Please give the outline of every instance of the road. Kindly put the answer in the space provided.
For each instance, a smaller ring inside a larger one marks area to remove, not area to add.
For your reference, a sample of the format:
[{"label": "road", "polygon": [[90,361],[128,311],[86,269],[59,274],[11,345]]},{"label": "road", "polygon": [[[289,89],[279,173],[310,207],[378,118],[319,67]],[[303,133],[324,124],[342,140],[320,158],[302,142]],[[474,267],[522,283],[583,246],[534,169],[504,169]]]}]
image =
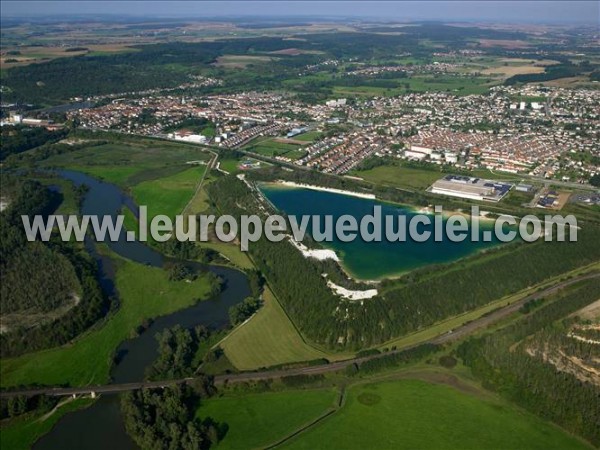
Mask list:
[{"label": "road", "polygon": [[[299,375],[306,375],[323,374],[341,370],[353,364],[357,364],[383,357],[387,355],[399,353],[416,346],[428,343],[441,345],[460,339],[476,331],[486,327],[518,311],[523,304],[531,300],[553,294],[562,289],[577,282],[600,277],[600,273],[596,272],[582,275],[559,283],[540,291],[529,295],[509,305],[500,308],[486,315],[465,324],[453,330],[425,341],[393,351],[340,361],[322,365],[278,370],[270,370],[219,375],[215,377],[215,384],[248,382]],[[29,396],[43,394],[54,396],[65,396],[89,394],[111,394],[146,388],[159,388],[192,382],[194,377],[153,382],[140,382],[121,384],[113,384],[79,387],[51,387],[15,390],[0,392],[0,398],[6,398],[21,395]]]},{"label": "road", "polygon": [[185,215],[187,211],[196,197],[199,193],[202,188],[205,179],[207,175],[210,171],[215,165],[218,159],[218,155],[215,151],[208,150],[212,155],[210,161],[205,165],[207,166],[200,179],[196,186],[194,194],[190,199],[182,211],[181,215]]}]

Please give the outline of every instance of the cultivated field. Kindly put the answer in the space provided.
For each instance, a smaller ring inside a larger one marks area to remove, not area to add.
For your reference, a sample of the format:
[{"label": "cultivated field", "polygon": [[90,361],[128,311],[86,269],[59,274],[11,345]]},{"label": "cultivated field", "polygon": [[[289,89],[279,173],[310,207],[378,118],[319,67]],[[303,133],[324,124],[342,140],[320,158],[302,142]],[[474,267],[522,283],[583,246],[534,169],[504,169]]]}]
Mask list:
[{"label": "cultivated field", "polygon": [[245,68],[250,65],[255,64],[264,64],[272,61],[277,58],[266,56],[241,55],[224,55],[218,57],[215,66],[219,67],[230,68]]},{"label": "cultivated field", "polygon": [[249,321],[239,326],[226,337],[220,344],[228,358],[237,369],[244,370],[249,370],[281,364],[299,361],[305,361],[328,357],[328,355],[306,344],[269,289],[264,294],[265,304]]}]

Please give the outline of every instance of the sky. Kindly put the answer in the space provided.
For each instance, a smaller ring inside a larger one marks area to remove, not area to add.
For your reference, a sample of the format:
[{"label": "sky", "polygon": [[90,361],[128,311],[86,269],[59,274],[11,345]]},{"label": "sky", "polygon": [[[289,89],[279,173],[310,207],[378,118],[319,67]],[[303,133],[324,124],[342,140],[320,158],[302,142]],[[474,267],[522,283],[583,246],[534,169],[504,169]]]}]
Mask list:
[{"label": "sky", "polygon": [[539,23],[573,23],[600,24],[600,0],[578,1],[475,1],[438,1],[434,0],[418,1],[380,1],[374,0],[352,1],[288,1],[284,0],[264,1],[119,1],[43,1],[29,0],[11,1],[1,0],[1,12],[3,17],[26,16],[47,17],[54,16],[107,14],[123,16],[206,18],[225,17],[298,17],[380,19],[407,21],[414,20],[524,22]]}]

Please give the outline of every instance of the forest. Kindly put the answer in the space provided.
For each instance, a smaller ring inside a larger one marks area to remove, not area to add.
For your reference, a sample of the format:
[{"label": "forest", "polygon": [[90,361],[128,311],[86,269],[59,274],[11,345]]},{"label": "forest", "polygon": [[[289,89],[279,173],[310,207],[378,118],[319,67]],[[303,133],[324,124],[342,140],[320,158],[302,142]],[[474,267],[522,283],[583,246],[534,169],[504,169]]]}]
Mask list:
[{"label": "forest", "polygon": [[198,326],[192,329],[187,329],[177,325],[156,334],[156,339],[158,342],[158,357],[154,362],[146,371],[147,378],[152,380],[171,379],[177,379],[193,375],[197,367],[193,362],[202,344],[208,341],[211,335],[210,331],[206,327]]},{"label": "forest", "polygon": [[[18,179],[3,173],[3,193],[12,192],[9,207],[1,213],[0,228],[0,270],[2,274],[1,303],[4,321],[12,315],[28,317],[36,314],[42,317],[38,323],[32,324],[16,321],[14,327],[0,335],[0,347],[3,358],[27,352],[64,344],[88,328],[108,311],[109,301],[104,295],[96,277],[98,268],[82,246],[52,238],[48,243],[27,242],[20,215],[46,215],[52,213],[60,201],[60,194],[49,190],[36,181]],[[50,314],[62,307],[67,310],[58,316]]]},{"label": "forest", "polygon": [[160,449],[205,450],[216,444],[226,431],[226,426],[220,425],[209,419],[199,420],[195,415],[195,410],[202,398],[208,398],[216,392],[211,378],[205,376],[194,380],[192,386],[185,385],[153,390],[145,389],[129,392],[121,397],[121,407],[126,429],[137,445],[144,449]]},{"label": "forest", "polygon": [[2,144],[0,148],[0,161],[5,160],[8,156],[26,151],[45,144],[50,144],[58,141],[64,138],[67,134],[68,130],[49,131],[42,127],[36,128],[21,126],[11,127],[7,126],[2,128],[1,134]]},{"label": "forest", "polygon": [[[600,283],[596,279],[578,283],[567,290],[544,300],[546,305],[538,308],[512,324],[489,334],[469,339],[459,346],[457,354],[483,383],[485,387],[497,392],[537,415],[552,421],[571,432],[583,436],[595,446],[600,446],[600,401],[600,387],[580,380],[567,371],[557,371],[556,367],[546,362],[538,355],[533,356],[527,352],[537,344],[545,346],[552,342],[548,337],[567,334],[564,325],[573,319],[563,319],[568,315],[600,298]],[[561,339],[563,351],[569,352],[582,346],[576,339]]]}]

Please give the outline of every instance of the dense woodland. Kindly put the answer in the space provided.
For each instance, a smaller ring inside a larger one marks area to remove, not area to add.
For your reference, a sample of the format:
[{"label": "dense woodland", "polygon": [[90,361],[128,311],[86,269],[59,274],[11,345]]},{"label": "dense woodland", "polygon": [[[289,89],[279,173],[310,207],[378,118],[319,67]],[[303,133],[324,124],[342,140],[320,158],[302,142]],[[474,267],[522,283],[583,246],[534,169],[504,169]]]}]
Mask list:
[{"label": "dense woodland", "polygon": [[206,327],[198,326],[193,329],[187,329],[177,325],[156,334],[156,338],[158,342],[158,356],[154,363],[146,370],[147,378],[154,380],[167,379],[175,379],[187,377],[193,375],[197,367],[193,363],[202,344],[207,342],[211,335],[210,331]]},{"label": "dense woodland", "polygon": [[52,410],[59,403],[59,397],[55,397],[44,395],[36,395],[34,396],[16,396],[0,399],[0,419],[12,418],[35,411],[38,414],[43,414]]},{"label": "dense woodland", "polygon": [[[590,383],[582,382],[570,373],[556,370],[554,366],[543,361],[540,355],[532,356],[525,351],[536,345],[545,346],[553,343],[549,336],[566,335],[563,318],[600,298],[600,283],[596,280],[589,280],[578,284],[559,294],[547,299],[547,304],[527,314],[520,320],[495,332],[476,338],[471,338],[459,346],[458,354],[463,360],[482,381],[485,387],[496,391],[525,408],[542,417],[550,420],[571,432],[582,436],[596,446],[600,446],[600,401],[600,388]],[[580,352],[585,345],[575,340],[561,339],[562,350]],[[592,350],[588,346],[587,353]]]},{"label": "dense woodland", "polygon": [[194,415],[199,402],[203,398],[207,398],[216,392],[211,377],[197,378],[191,387],[186,385],[154,390],[144,389],[127,393],[122,397],[121,406],[126,429],[137,445],[144,449],[163,449],[204,450],[217,443],[226,431],[225,426],[217,424],[210,419],[200,420]]},{"label": "dense woodland", "polygon": [[230,307],[229,312],[230,321],[233,326],[237,325],[243,322],[249,318],[260,308],[262,304],[262,300],[258,298],[248,297],[242,302]]},{"label": "dense woodland", "polygon": [[[3,193],[8,192],[10,196],[10,206],[1,213],[0,228],[0,269],[2,274],[1,297],[1,308],[5,319],[11,315],[50,315],[36,325],[16,326],[0,336],[0,348],[3,357],[18,355],[25,352],[64,344],[86,329],[107,312],[108,303],[96,278],[97,270],[96,264],[82,247],[55,239],[47,243],[27,241],[20,216],[29,214],[30,218],[37,214],[46,215],[53,212],[60,200],[60,194],[52,192],[37,182],[28,180],[21,181],[3,173]],[[66,308],[65,312],[56,317],[51,314],[59,307]]]},{"label": "dense woodland", "polygon": [[[579,233],[577,243],[538,242],[531,244],[510,244],[450,264],[436,266],[434,270],[417,271],[399,279],[386,282],[380,295],[362,304],[342,301],[332,294],[321,275],[320,267],[306,260],[291,244],[270,242],[264,239],[252,244],[249,252],[294,322],[309,339],[331,348],[360,349],[384,342],[389,339],[422,329],[446,317],[462,313],[570,270],[597,261],[600,257],[600,229],[588,223]],[[219,211],[237,216],[256,210],[255,199],[243,182],[226,178],[210,184],[209,194]],[[242,210],[238,205],[244,205],[248,210]]]},{"label": "dense woodland", "polygon": [[64,138],[67,134],[68,130],[49,131],[43,127],[36,128],[32,127],[19,126],[11,127],[1,127],[1,136],[2,144],[0,147],[0,161],[5,160],[8,156],[21,153],[39,146],[56,142]]}]

